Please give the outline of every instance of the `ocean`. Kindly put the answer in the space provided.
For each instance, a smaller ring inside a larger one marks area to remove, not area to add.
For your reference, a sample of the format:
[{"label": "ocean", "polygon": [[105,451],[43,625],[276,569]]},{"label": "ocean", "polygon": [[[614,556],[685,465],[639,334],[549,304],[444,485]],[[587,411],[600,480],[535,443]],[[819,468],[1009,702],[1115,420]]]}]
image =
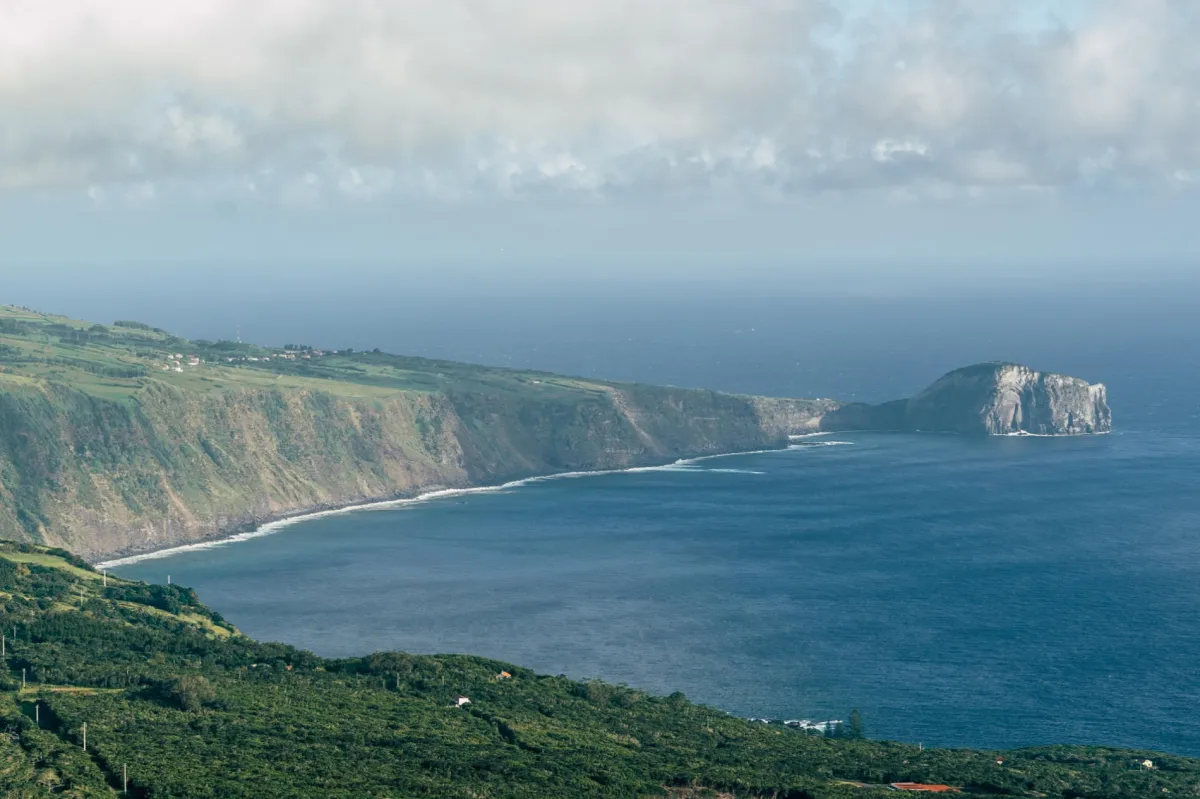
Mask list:
[{"label": "ocean", "polygon": [[786,451],[728,456],[624,473],[535,481],[494,492],[447,496],[391,509],[338,514],[284,527],[272,535],[120,566],[122,577],[187,584],[246,633],[336,657],[386,649],[480,654],[578,678],[597,677],[661,693],[683,690],[690,698],[742,716],[825,719],[861,709],[870,736],[947,746],[1014,747],[1057,742],[1130,745],[1200,757],[1200,494],[1200,369],[1193,354],[1200,339],[1182,296],[1164,294],[1153,304],[1118,289],[1077,298],[1045,297],[1018,309],[994,298],[914,303],[811,300],[741,306],[702,312],[664,301],[654,317],[626,310],[619,326],[577,319],[573,334],[536,340],[537,319],[493,338],[448,339],[425,349],[382,340],[391,349],[588,374],[752,392],[878,400],[909,394],[956,365],[1001,357],[1108,383],[1117,431],[1097,437],[968,439],[941,435],[843,434],[802,439]]}]

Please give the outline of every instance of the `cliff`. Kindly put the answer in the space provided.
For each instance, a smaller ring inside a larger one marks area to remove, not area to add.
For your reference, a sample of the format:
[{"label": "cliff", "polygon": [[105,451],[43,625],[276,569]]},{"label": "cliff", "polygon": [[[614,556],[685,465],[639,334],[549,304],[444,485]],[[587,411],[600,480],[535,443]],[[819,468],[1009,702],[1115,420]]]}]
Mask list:
[{"label": "cliff", "polygon": [[1105,386],[1060,374],[1039,372],[1024,366],[1008,363],[986,363],[955,370],[945,375],[915,397],[877,405],[849,404],[831,411],[819,421],[820,428],[828,430],[877,430],[951,432],[970,435],[1035,434],[1040,435],[1077,435],[1111,431],[1111,412],[1107,404]]},{"label": "cliff", "polygon": [[13,309],[0,309],[0,536],[67,547],[90,558],[154,549],[226,535],[276,518],[322,508],[408,496],[432,489],[492,484],[534,475],[665,463],[684,457],[785,446],[787,434],[811,428],[836,402],[744,397],[708,391],[601,382],[372,353],[267,350],[228,342],[190,342],[141,326],[99,326]]}]

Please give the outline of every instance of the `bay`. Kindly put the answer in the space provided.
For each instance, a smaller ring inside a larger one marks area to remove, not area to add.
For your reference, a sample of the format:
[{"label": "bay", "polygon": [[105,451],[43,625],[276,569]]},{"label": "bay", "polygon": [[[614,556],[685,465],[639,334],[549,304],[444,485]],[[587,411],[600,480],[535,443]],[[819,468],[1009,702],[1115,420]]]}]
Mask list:
[{"label": "bay", "polygon": [[503,491],[445,498],[392,510],[364,511],[297,524],[277,534],[122,567],[121,576],[187,584],[248,634],[338,657],[385,649],[479,654],[574,677],[598,677],[661,693],[682,690],[691,698],[743,716],[839,718],[860,707],[873,736],[952,746],[1010,747],[1047,743],[1106,743],[1200,755],[1200,675],[1200,497],[1194,489],[1200,466],[1200,438],[1142,428],[1098,437],[1064,439],[852,434],[809,439],[786,451],[702,460],[654,470],[537,482]]}]

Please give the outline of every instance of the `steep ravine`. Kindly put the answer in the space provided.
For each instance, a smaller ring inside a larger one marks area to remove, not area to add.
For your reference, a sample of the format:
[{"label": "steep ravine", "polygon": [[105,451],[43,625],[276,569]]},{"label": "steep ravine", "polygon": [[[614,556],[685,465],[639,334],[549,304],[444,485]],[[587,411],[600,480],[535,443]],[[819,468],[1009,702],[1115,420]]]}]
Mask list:
[{"label": "steep ravine", "polygon": [[533,475],[656,464],[683,457],[782,446],[788,434],[812,427],[836,402],[761,399],[697,390],[618,385],[570,392],[397,393],[385,399],[355,399],[314,391],[287,390],[183,391],[152,380],[132,399],[106,399],[54,383],[41,390],[0,393],[0,537],[30,540],[69,548],[90,558],[149,550],[226,535],[272,519],[316,509],[411,495],[435,488],[485,485]]}]

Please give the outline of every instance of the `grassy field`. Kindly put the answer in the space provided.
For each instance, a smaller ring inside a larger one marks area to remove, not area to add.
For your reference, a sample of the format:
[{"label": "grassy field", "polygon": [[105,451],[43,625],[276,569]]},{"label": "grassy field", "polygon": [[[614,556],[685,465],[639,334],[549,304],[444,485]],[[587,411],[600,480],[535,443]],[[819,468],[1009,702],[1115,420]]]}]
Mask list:
[{"label": "grassy field", "polygon": [[57,569],[67,572],[82,580],[99,581],[113,580],[114,584],[120,580],[114,576],[107,577],[93,570],[80,567],[67,562],[63,557],[35,551],[33,552],[2,552],[0,556],[14,562],[35,564],[45,567]]},{"label": "grassy field", "polygon": [[[0,380],[13,387],[34,388],[49,381],[63,382],[95,396],[112,399],[131,398],[151,380],[192,391],[280,388],[321,391],[350,398],[386,398],[398,392],[435,392],[473,390],[534,392],[551,395],[563,391],[604,391],[603,384],[533,372],[522,372],[372,352],[289,350],[231,342],[188,341],[147,326],[93,324],[10,306],[0,306]],[[201,362],[190,366],[192,355]]]}]

